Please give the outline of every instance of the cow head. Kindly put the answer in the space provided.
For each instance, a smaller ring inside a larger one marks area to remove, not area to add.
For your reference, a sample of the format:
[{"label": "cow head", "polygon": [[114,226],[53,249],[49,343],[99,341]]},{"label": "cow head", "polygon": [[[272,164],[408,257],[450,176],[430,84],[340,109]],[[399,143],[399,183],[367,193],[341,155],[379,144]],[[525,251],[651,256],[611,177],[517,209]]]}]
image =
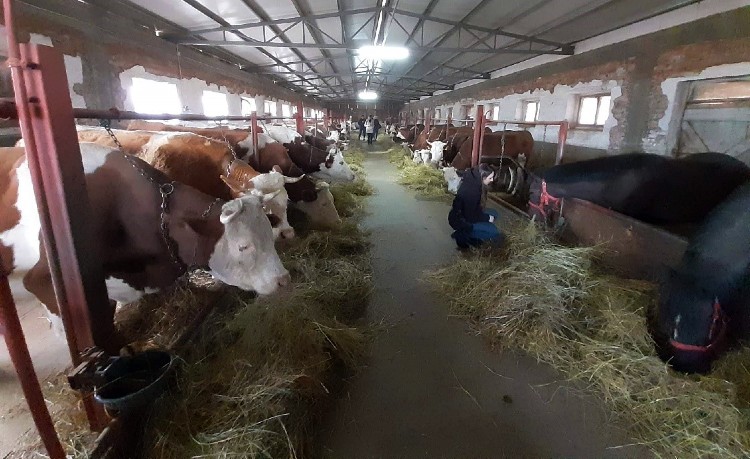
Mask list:
[{"label": "cow head", "polygon": [[[229,177],[222,175],[221,179],[233,191],[233,196],[238,197],[246,193],[251,192],[256,195],[261,196],[267,194],[277,193],[284,188],[285,184],[298,182],[303,177],[287,177],[282,174],[280,168],[276,165],[269,173],[258,174],[251,168],[247,166],[253,173],[243,173],[242,168],[243,162],[239,160],[235,160],[232,164],[232,169]],[[235,166],[238,162],[239,166]]]},{"label": "cow head", "polygon": [[254,290],[261,294],[271,294],[281,286],[287,285],[290,280],[289,274],[282,264],[275,249],[271,225],[264,212],[262,199],[255,196],[247,196],[224,203],[219,221],[224,225],[224,232],[216,243],[209,260],[209,267],[213,276],[225,283],[247,290]]},{"label": "cow head", "polygon": [[460,184],[461,178],[458,174],[455,168],[451,167],[444,167],[443,170],[443,174],[445,179],[447,183],[448,191],[456,195]]},{"label": "cow head", "polygon": [[681,273],[672,272],[661,287],[658,309],[659,328],[668,340],[667,352],[670,364],[677,370],[690,373],[704,373],[710,371],[711,363],[725,350],[727,342],[727,319],[719,299],[713,294],[702,289],[692,277]]},{"label": "cow head", "polygon": [[320,171],[311,174],[320,179],[333,182],[352,182],[356,177],[354,173],[346,162],[341,151],[333,146],[331,151],[325,162],[320,164]]},{"label": "cow head", "polygon": [[316,183],[317,197],[313,202],[300,201],[292,205],[304,213],[313,228],[322,229],[333,229],[341,223],[341,219],[335,206],[333,196],[326,181]]}]

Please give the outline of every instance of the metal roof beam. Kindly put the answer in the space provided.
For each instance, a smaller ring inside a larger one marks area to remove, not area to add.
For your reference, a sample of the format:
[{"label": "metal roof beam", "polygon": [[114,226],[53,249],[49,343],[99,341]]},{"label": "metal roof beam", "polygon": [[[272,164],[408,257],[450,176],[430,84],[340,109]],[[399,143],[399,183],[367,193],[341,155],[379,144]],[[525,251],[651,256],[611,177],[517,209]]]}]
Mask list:
[{"label": "metal roof beam", "polygon": [[[241,41],[207,40],[186,39],[173,40],[174,43],[195,46],[225,46],[229,47],[236,46],[240,47],[271,48],[290,48],[333,49],[356,50],[359,48],[348,44],[332,44],[324,43],[320,44],[303,42],[301,43],[284,43],[261,41],[253,41],[249,42]],[[527,54],[538,55],[542,54],[559,55],[572,55],[574,51],[571,46],[564,49],[551,50],[535,49],[509,49],[504,47],[492,48],[478,48],[442,47],[409,47],[411,51],[428,52],[469,53],[492,54]]]},{"label": "metal roof beam", "polygon": [[[235,25],[229,25],[220,27],[191,30],[188,34],[202,34],[212,32],[227,32],[262,27],[267,27],[285,24],[320,20],[318,19],[340,18],[338,17],[349,16],[359,14],[369,14],[380,10],[376,7],[363,8],[350,10],[343,10],[331,13],[312,15],[307,15],[303,18],[297,17],[272,20],[270,19]],[[184,34],[176,34],[175,37],[179,36]]]}]

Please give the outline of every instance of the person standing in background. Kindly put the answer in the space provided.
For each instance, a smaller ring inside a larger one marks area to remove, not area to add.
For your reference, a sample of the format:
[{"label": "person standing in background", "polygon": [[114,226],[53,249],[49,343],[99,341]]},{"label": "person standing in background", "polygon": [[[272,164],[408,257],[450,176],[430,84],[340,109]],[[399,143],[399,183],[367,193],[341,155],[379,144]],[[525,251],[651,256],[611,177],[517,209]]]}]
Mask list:
[{"label": "person standing in background", "polygon": [[358,120],[359,134],[359,140],[363,140],[365,137],[365,116],[361,114],[359,121]]},{"label": "person standing in background", "polygon": [[378,116],[375,116],[373,121],[374,131],[374,139],[377,140],[379,129],[380,131],[381,125],[377,117]]},{"label": "person standing in background", "polygon": [[374,129],[374,121],[372,115],[370,115],[370,116],[365,122],[365,130],[367,137],[367,142],[369,146],[373,143]]}]

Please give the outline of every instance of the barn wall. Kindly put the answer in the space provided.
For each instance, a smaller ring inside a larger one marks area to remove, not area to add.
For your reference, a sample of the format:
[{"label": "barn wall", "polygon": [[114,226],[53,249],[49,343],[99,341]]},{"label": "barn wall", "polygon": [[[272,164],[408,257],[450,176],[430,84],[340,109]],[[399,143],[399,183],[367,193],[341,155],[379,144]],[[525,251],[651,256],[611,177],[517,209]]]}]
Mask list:
[{"label": "barn wall", "polygon": [[[128,93],[133,76],[176,83],[183,106],[187,106],[190,113],[203,113],[201,98],[203,90],[211,90],[227,94],[230,115],[239,115],[241,110],[241,97],[255,97],[259,113],[266,99],[296,103],[301,100],[307,107],[322,108],[322,103],[275,85],[272,81],[252,74],[220,60],[191,49],[180,47],[178,56],[177,47],[155,36],[154,32],[134,24],[95,5],[69,0],[25,0],[16,2],[16,25],[19,42],[31,41],[54,46],[64,53],[74,107],[101,109],[118,108],[133,109]],[[0,53],[7,54],[3,48],[7,45],[3,38]]]},{"label": "barn wall", "polygon": [[[610,116],[603,129],[571,129],[566,148],[566,161],[633,151],[644,151],[666,155],[673,155],[684,103],[679,83],[689,80],[750,75],[750,6],[711,16],[564,58],[542,56],[550,62],[530,68],[521,67],[517,72],[506,74],[502,71],[493,79],[416,101],[406,105],[403,112],[413,120],[420,110],[440,108],[444,119],[447,107],[453,107],[454,118],[465,116],[464,107],[470,105],[472,117],[475,105],[483,103],[486,111],[499,104],[501,120],[520,120],[520,105],[523,100],[536,99],[540,101],[539,121],[575,120],[577,98],[584,94],[611,93]],[[548,127],[545,140],[542,127],[531,128],[541,160],[547,164],[553,160],[557,133],[557,127]]]}]

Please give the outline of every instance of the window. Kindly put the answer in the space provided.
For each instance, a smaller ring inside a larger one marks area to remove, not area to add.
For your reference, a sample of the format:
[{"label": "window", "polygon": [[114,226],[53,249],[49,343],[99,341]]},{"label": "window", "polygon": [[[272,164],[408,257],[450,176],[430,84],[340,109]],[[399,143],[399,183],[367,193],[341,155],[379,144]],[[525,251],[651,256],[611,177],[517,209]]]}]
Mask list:
[{"label": "window", "polygon": [[291,117],[291,113],[290,106],[287,104],[282,104],[282,116],[285,117]]},{"label": "window", "polygon": [[434,116],[436,120],[440,120],[441,118],[441,109],[435,109],[435,114]]},{"label": "window", "polygon": [[499,113],[500,109],[499,105],[495,105],[492,112],[492,119],[496,121],[500,119]]},{"label": "window", "polygon": [[717,108],[722,107],[731,107],[739,105],[745,105],[750,99],[750,79],[748,80],[722,81],[702,81],[692,83],[692,89],[688,100],[687,105],[693,107]]},{"label": "window", "polygon": [[275,103],[271,101],[265,101],[264,106],[264,113],[267,115],[275,115]]},{"label": "window", "polygon": [[581,97],[580,100],[577,124],[584,126],[603,126],[608,118],[609,118],[611,97],[610,95],[600,95],[598,96],[589,96]]},{"label": "window", "polygon": [[209,116],[224,116],[228,115],[228,106],[227,99],[225,94],[211,91],[203,91],[202,100],[204,115]]},{"label": "window", "polygon": [[243,116],[249,116],[256,111],[256,104],[254,99],[241,98],[241,112]]},{"label": "window", "polygon": [[130,90],[130,96],[133,103],[134,110],[139,113],[156,114],[166,113],[173,114],[180,114],[182,111],[176,84],[140,78],[133,78]]},{"label": "window", "polygon": [[529,122],[534,122],[538,121],[539,109],[540,104],[539,101],[524,101],[522,104],[522,121]]},{"label": "window", "polygon": [[466,119],[470,119],[473,120],[474,118],[474,114],[475,110],[474,106],[470,105],[464,105],[463,108],[466,114]]}]

